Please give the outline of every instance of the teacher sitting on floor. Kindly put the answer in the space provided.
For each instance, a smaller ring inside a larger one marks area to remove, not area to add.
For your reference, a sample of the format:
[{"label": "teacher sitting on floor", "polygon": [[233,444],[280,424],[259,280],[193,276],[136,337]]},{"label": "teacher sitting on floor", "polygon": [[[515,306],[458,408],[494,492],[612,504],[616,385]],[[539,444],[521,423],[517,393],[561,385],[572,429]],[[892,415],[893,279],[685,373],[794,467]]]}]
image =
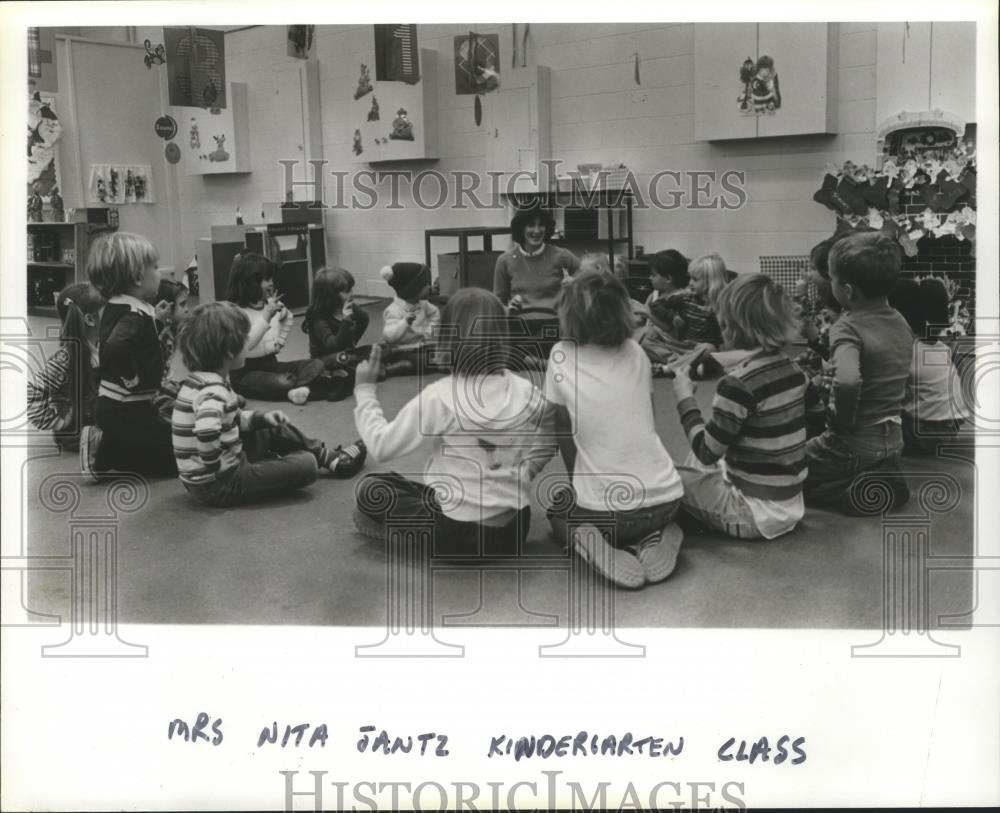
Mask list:
[{"label": "teacher sitting on floor", "polygon": [[525,336],[525,356],[536,356],[538,347],[545,359],[558,338],[558,319],[555,309],[556,299],[565,281],[580,269],[580,261],[572,252],[547,243],[555,231],[555,222],[551,212],[536,205],[516,212],[511,222],[511,229],[514,246],[497,259],[494,275],[493,291],[507,307],[512,321],[510,329],[512,347],[518,346],[517,336]]}]

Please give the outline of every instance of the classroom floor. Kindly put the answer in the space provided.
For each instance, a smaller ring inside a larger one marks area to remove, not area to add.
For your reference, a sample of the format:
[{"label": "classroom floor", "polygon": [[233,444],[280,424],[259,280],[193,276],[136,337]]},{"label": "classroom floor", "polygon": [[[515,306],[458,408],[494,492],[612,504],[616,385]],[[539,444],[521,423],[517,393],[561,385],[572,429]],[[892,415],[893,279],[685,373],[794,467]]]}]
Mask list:
[{"label": "classroom floor", "polygon": [[[177,480],[151,480],[147,504],[118,520],[118,618],[126,623],[227,624],[386,625],[387,570],[385,545],[360,537],[351,521],[355,482],[322,477],[296,496],[229,510],[206,509],[191,499]],[[900,526],[904,514],[858,519],[811,509],[795,532],[770,542],[740,542],[709,532],[687,531],[675,573],[666,581],[638,591],[619,590],[614,593],[617,626],[788,628],[881,628],[883,623],[883,533]],[[516,625],[567,625],[570,563],[536,504],[525,558],[518,563],[497,561],[474,564],[430,560],[434,624]],[[35,449],[23,475],[27,556],[60,557],[68,555],[70,529],[82,516],[108,515],[107,487],[81,479],[76,455]],[[929,556],[963,556],[973,554],[974,470],[969,449],[962,460],[904,461],[904,469],[918,477],[905,513],[918,527],[929,527]],[[930,626],[965,626],[976,599],[972,571],[935,571],[931,567],[927,607]],[[307,433],[336,444],[354,441],[353,399],[338,403],[275,404]],[[68,570],[28,571],[27,609],[37,613],[68,614],[71,590]],[[654,381],[658,432],[676,462],[687,453],[669,380]],[[925,515],[918,500],[919,472],[950,475],[960,494],[957,506],[946,513]],[[72,516],[43,507],[39,494],[46,479],[61,473],[80,484],[82,499]],[[389,418],[418,390],[416,377],[390,379],[378,387],[383,406]],[[425,457],[417,452],[390,465],[368,463],[363,471],[420,472]],[[283,355],[290,358],[308,354],[306,336],[296,328]],[[367,307],[373,318],[365,342],[380,333],[382,304]],[[901,558],[911,579],[920,572],[912,546]],[[702,382],[697,393],[706,415],[715,383]],[[30,325],[37,336],[53,321],[34,318]],[[545,473],[563,471],[557,457]]]}]

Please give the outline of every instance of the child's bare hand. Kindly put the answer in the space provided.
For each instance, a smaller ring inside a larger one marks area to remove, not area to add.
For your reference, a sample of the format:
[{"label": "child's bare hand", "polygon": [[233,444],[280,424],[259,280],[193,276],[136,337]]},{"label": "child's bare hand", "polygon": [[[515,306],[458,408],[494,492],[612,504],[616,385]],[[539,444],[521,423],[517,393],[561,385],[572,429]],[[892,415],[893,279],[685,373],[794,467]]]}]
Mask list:
[{"label": "child's bare hand", "polygon": [[378,373],[381,367],[382,346],[378,344],[373,345],[373,346],[368,360],[360,362],[357,367],[355,373],[355,385],[377,383],[378,377]]},{"label": "child's bare hand", "polygon": [[407,324],[412,325],[416,318],[416,314],[415,313],[411,313],[406,316],[406,320]]},{"label": "child's bare hand", "polygon": [[162,300],[155,305],[155,317],[157,321],[164,322],[168,321],[172,311],[173,304],[165,300]]},{"label": "child's bare hand", "polygon": [[567,286],[573,282],[573,278],[569,270],[565,268],[562,269],[563,275],[561,282],[562,286]]},{"label": "child's bare hand", "polygon": [[510,300],[509,307],[512,310],[520,310],[523,306],[523,300],[520,294],[516,295]]},{"label": "child's bare hand", "polygon": [[694,396],[696,390],[696,386],[692,381],[690,377],[688,364],[675,367],[668,367],[674,371],[673,387],[675,394],[678,400]]},{"label": "child's bare hand", "polygon": [[274,410],[263,413],[263,419],[269,426],[276,427],[282,424],[290,423],[287,414],[279,410]]},{"label": "child's bare hand", "polygon": [[347,299],[344,303],[342,307],[342,313],[345,318],[350,318],[354,315],[355,309],[355,305],[353,299]]}]

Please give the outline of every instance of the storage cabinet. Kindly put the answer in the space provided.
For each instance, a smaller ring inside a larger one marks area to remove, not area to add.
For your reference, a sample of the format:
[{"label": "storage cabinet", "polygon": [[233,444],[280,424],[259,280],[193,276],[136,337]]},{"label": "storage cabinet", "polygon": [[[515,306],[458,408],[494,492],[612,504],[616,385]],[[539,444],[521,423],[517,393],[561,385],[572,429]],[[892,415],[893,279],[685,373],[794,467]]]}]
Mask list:
[{"label": "storage cabinet", "polygon": [[[837,133],[837,79],[839,63],[839,25],[835,23],[701,23],[695,25],[695,138],[711,141],[831,133]],[[743,96],[753,90],[753,82],[741,82],[741,65],[752,63],[751,75],[756,75],[757,60],[763,56],[771,57],[780,104],[765,112],[756,113],[741,102]]]},{"label": "storage cabinet", "polygon": [[215,112],[197,107],[172,107],[171,113],[178,123],[177,142],[180,146],[185,172],[189,175],[213,175],[251,172],[249,115],[247,84],[234,82],[230,84],[226,107]]},{"label": "storage cabinet", "polygon": [[976,91],[976,24],[972,22],[893,22],[877,24],[877,65],[876,124],[902,112],[921,112],[939,109],[953,114],[964,123],[976,121],[975,99]]},{"label": "storage cabinet", "polygon": [[[351,154],[336,159],[348,159],[358,164],[435,159],[439,158],[438,148],[437,93],[437,52],[429,49],[419,49],[419,81],[413,84],[401,81],[374,81],[374,43],[369,56],[358,57],[361,61],[343,83],[344,98],[351,99],[346,123],[345,143]],[[371,88],[358,96],[364,87]],[[362,74],[362,64],[368,73]]]},{"label": "storage cabinet", "polygon": [[523,68],[503,70],[500,89],[484,96],[482,101],[484,113],[486,171],[500,173],[500,189],[506,193],[534,193],[546,190],[550,184],[541,162],[551,157],[550,104],[550,71],[548,67],[535,66]]},{"label": "storage cabinet", "polygon": [[56,316],[55,297],[64,287],[73,283],[86,281],[86,263],[91,243],[102,233],[113,230],[107,223],[66,223],[45,222],[27,224],[28,244],[27,271],[27,312],[33,315]]}]

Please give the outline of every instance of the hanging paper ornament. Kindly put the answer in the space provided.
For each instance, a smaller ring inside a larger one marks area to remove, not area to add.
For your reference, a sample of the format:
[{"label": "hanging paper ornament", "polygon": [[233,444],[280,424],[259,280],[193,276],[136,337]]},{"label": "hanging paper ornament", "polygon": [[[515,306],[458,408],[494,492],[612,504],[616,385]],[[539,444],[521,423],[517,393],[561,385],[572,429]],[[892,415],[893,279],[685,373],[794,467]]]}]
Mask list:
[{"label": "hanging paper ornament", "polygon": [[498,35],[481,35],[470,31],[468,35],[454,38],[455,58],[456,93],[460,95],[476,94],[474,102],[474,116],[477,127],[482,123],[482,104],[480,96],[499,88],[499,48]]},{"label": "hanging paper ornament", "polygon": [[145,38],[144,45],[146,53],[143,58],[147,69],[151,69],[153,65],[162,65],[166,62],[164,44],[159,44],[153,48],[150,40]]},{"label": "hanging paper ornament", "polygon": [[474,101],[474,117],[476,125],[480,127],[482,120],[482,110],[481,97],[478,95],[476,95]]},{"label": "hanging paper ornament", "polygon": [[170,142],[166,145],[165,152],[166,160],[171,164],[176,164],[180,161],[181,155],[178,145],[174,142]]}]

